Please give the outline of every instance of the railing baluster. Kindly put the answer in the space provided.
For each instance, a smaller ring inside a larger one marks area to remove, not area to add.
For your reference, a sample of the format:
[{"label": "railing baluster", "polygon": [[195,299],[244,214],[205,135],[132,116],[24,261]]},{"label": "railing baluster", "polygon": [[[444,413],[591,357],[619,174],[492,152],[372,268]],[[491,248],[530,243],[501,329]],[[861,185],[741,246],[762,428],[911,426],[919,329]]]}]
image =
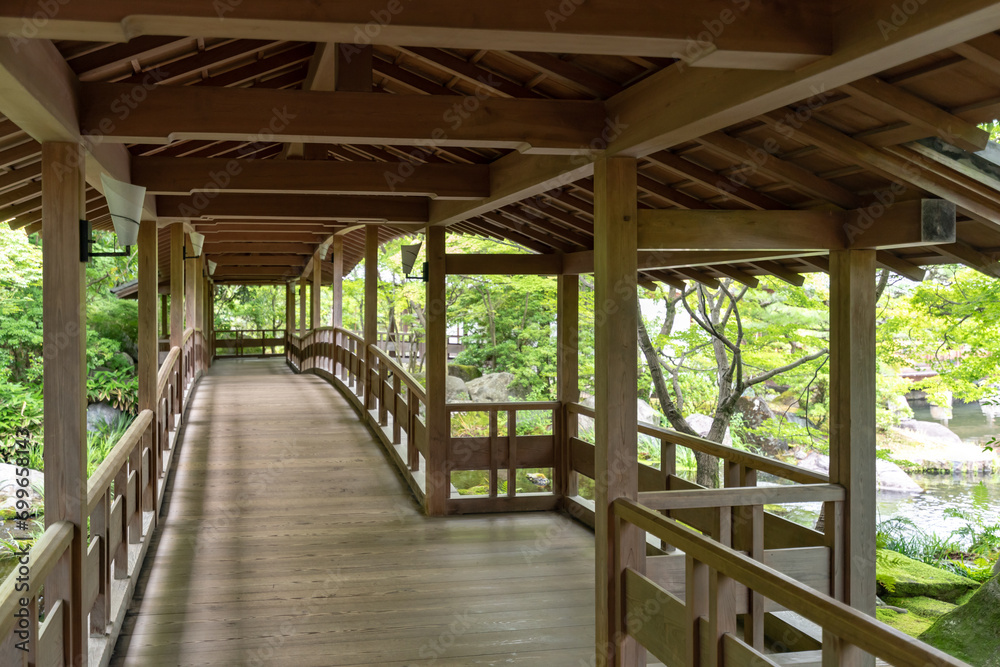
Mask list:
[{"label": "railing baluster", "polygon": [[507,424],[508,440],[509,444],[508,451],[508,489],[507,496],[510,498],[515,498],[517,466],[517,439],[516,432],[517,414],[516,409],[510,409],[507,413],[508,420]]},{"label": "railing baluster", "polygon": [[394,374],[393,378],[392,411],[393,419],[392,444],[399,444],[401,441],[401,423],[399,417],[400,409],[400,403],[402,399],[402,395],[401,390],[402,382],[399,374]]}]

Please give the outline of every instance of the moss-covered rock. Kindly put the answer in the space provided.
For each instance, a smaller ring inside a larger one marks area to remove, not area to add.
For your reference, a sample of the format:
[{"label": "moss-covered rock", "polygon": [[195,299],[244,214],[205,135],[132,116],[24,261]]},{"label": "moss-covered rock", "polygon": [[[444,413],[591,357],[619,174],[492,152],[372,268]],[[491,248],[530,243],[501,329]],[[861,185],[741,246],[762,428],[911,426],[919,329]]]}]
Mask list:
[{"label": "moss-covered rock", "polygon": [[887,608],[876,608],[876,619],[892,627],[915,638],[932,626],[933,621],[911,613],[900,613]]},{"label": "moss-covered rock", "polygon": [[1000,578],[994,577],[975,592],[968,602],[938,619],[930,628],[920,635],[919,639],[975,666],[982,667],[1000,667]]},{"label": "moss-covered rock", "polygon": [[877,550],[876,575],[880,596],[913,597],[924,596],[948,602],[953,602],[969,591],[977,588],[979,584],[974,580],[925,564],[893,551],[885,550]]},{"label": "moss-covered rock", "polygon": [[946,614],[954,610],[957,605],[932,598],[921,596],[916,597],[888,597],[883,600],[888,605],[904,609],[912,615],[918,616],[928,621],[927,626]]},{"label": "moss-covered rock", "polygon": [[448,364],[448,374],[451,376],[457,377],[466,382],[482,377],[482,371],[478,368],[474,366],[457,364]]}]

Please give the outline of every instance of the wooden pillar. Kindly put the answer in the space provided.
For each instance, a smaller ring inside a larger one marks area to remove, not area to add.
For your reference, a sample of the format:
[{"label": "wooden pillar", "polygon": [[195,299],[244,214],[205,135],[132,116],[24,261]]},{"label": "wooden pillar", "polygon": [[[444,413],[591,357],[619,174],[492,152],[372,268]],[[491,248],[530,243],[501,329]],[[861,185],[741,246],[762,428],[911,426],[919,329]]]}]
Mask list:
[{"label": "wooden pillar", "polygon": [[170,226],[170,239],[171,245],[170,260],[171,264],[170,301],[170,348],[182,346],[184,327],[184,263],[183,259],[184,237],[183,227],[181,223],[176,223]]},{"label": "wooden pillar", "polygon": [[306,291],[305,282],[301,280],[298,281],[299,299],[299,336],[301,337],[305,335],[306,327]]},{"label": "wooden pillar", "polygon": [[[156,320],[158,277],[158,229],[155,221],[141,221],[138,240],[138,386],[139,410],[150,410],[157,413],[158,349],[158,338]],[[158,507],[157,491],[158,471],[162,470],[157,443],[159,429],[155,426],[148,431],[148,444],[151,454],[149,495],[144,506],[153,508]],[[157,519],[154,511],[154,524]]]},{"label": "wooden pillar", "polygon": [[169,338],[170,333],[169,320],[169,314],[168,299],[169,295],[165,294],[160,294],[160,338]]},{"label": "wooden pillar", "polygon": [[286,282],[285,299],[285,328],[286,336],[290,335],[294,330],[295,308],[294,297],[295,299],[293,283],[291,282]]},{"label": "wooden pillar", "polygon": [[84,565],[87,553],[86,536],[87,521],[86,334],[85,263],[80,261],[80,221],[84,216],[84,161],[81,147],[75,143],[42,143],[43,287],[43,338],[44,436],[45,524],[49,526],[59,521],[70,521],[74,526],[72,544],[45,581],[45,597],[49,608],[60,598],[67,603],[63,663],[86,666],[89,629],[85,602]]},{"label": "wooden pillar", "polygon": [[343,309],[343,242],[344,240],[342,236],[334,236],[332,244],[333,260],[333,275],[332,288],[333,294],[332,317],[332,326],[337,327],[343,327],[343,321],[342,313]]},{"label": "wooden pillar", "polygon": [[[190,252],[188,258],[184,262],[184,272],[185,280],[184,284],[185,300],[185,329],[196,328],[197,314],[197,300],[196,293],[197,289],[196,282],[198,277],[197,270],[197,260],[190,257]],[[187,239],[184,244],[187,245]]]},{"label": "wooden pillar", "polygon": [[311,328],[315,329],[322,326],[321,309],[322,285],[322,253],[317,250],[313,257],[312,286],[311,297],[312,301],[311,308]]},{"label": "wooden pillar", "polygon": [[378,268],[379,228],[375,225],[368,225],[366,229],[365,258],[365,292],[363,334],[365,348],[361,356],[365,361],[365,371],[363,381],[363,402],[366,409],[371,409],[371,360],[367,346],[377,344],[378,283],[379,279]]},{"label": "wooden pillar", "polygon": [[622,573],[626,566],[641,569],[645,554],[644,541],[639,530],[611,520],[610,505],[618,497],[636,499],[638,491],[637,442],[637,336],[638,324],[637,271],[637,179],[635,158],[602,158],[595,163],[595,325],[596,435],[595,484],[596,591],[596,654],[598,667],[644,665],[644,654],[636,641],[628,637],[623,625],[624,615],[621,607]]},{"label": "wooden pillar", "polygon": [[558,464],[555,481],[556,493],[564,498],[577,495],[577,475],[571,469],[569,440],[578,435],[577,416],[568,412],[566,408],[567,404],[578,402],[580,397],[578,377],[579,373],[579,278],[575,275],[558,276],[557,285],[557,338],[558,350],[557,365],[558,399],[562,405],[562,427],[560,435]]},{"label": "wooden pillar", "polygon": [[447,313],[445,260],[446,246],[445,228],[432,226],[427,228],[426,247],[428,266],[428,281],[426,285],[425,313],[426,317],[426,383],[427,404],[426,409],[427,457],[425,509],[428,515],[446,515],[451,484],[447,466],[447,449],[450,430],[446,404],[447,358]]},{"label": "wooden pillar", "polygon": [[[830,349],[830,483],[844,485],[846,494],[838,549],[834,548],[834,561],[841,565],[833,574],[836,582],[834,594],[859,611],[874,616],[876,604],[875,560],[876,540],[876,473],[875,250],[842,250],[830,252]],[[832,637],[824,636],[824,664],[833,659],[837,664],[858,667],[872,667],[875,659],[853,647],[843,646]]]}]

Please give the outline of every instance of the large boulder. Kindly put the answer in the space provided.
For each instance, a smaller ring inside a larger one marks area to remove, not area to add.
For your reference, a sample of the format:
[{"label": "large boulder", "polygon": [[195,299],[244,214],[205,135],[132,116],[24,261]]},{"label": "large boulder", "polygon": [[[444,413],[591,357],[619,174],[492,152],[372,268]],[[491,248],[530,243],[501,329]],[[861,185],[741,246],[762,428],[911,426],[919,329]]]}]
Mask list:
[{"label": "large boulder", "polygon": [[742,415],[744,424],[747,428],[752,429],[758,428],[766,421],[775,417],[774,413],[764,399],[760,397],[751,397],[743,396],[737,400],[736,410]]},{"label": "large boulder", "polygon": [[109,404],[105,402],[90,404],[87,409],[87,431],[97,431],[103,425],[111,425],[121,416],[125,413]]},{"label": "large boulder", "polygon": [[446,378],[446,403],[461,402],[467,402],[472,400],[470,393],[465,382],[460,378],[449,374]]},{"label": "large boulder", "polygon": [[896,597],[911,597],[924,596],[948,602],[953,602],[968,592],[979,587],[978,582],[942,569],[917,561],[897,552],[879,549],[876,555],[876,579],[880,595],[890,595]]},{"label": "large boulder", "polygon": [[[0,463],[0,519],[11,520],[18,514],[17,504],[17,493],[18,489],[25,488],[18,483],[17,466],[5,463]],[[43,513],[44,503],[44,475],[40,471],[28,469],[28,485],[30,509],[28,511],[29,516],[39,516]]]},{"label": "large boulder", "polygon": [[466,383],[472,401],[481,403],[498,402],[508,402],[511,398],[520,399],[524,397],[522,392],[512,387],[515,377],[512,373],[501,372],[488,374]]},{"label": "large boulder", "polygon": [[932,626],[919,636],[919,639],[970,664],[985,667],[1000,667],[1000,578],[994,577],[979,588],[966,603],[941,617]]},{"label": "large boulder", "polygon": [[456,364],[448,364],[448,372],[449,376],[453,376],[459,378],[465,382],[468,382],[482,377],[482,372],[475,366]]},{"label": "large boulder", "polygon": [[[691,428],[703,438],[707,438],[713,422],[712,418],[706,415],[695,413],[685,418],[685,420]],[[728,446],[732,446],[732,439],[730,429],[727,427],[724,435],[722,444]]]},{"label": "large boulder", "polygon": [[[876,484],[878,489],[883,492],[917,494],[924,493],[924,489],[917,484],[904,470],[894,463],[880,459],[876,461]],[[828,456],[812,451],[798,461],[798,466],[823,475],[829,475],[830,461]]]},{"label": "large boulder", "polygon": [[897,429],[903,435],[915,439],[934,442],[936,444],[953,445],[960,446],[962,442],[961,438],[947,427],[939,423],[910,419],[906,419],[901,421]]}]

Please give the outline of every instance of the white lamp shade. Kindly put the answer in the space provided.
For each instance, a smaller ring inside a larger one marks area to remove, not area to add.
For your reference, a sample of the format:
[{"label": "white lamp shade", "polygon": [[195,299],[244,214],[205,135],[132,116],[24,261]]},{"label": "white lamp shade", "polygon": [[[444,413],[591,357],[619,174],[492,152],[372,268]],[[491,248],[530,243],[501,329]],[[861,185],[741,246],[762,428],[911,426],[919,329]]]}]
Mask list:
[{"label": "white lamp shade", "polygon": [[201,255],[205,239],[205,235],[195,232],[191,232],[190,237],[193,250],[193,257],[200,257]]},{"label": "white lamp shade", "polygon": [[409,275],[412,271],[414,265],[421,249],[421,243],[401,246],[402,268],[405,275]]},{"label": "white lamp shade", "polygon": [[214,275],[215,271],[217,267],[217,262],[211,260],[207,260],[207,266],[208,272],[210,276]]},{"label": "white lamp shade", "polygon": [[101,179],[119,246],[132,246],[136,244],[139,230],[139,221],[141,217],[146,188],[142,186],[137,186],[114,179],[102,173]]}]

